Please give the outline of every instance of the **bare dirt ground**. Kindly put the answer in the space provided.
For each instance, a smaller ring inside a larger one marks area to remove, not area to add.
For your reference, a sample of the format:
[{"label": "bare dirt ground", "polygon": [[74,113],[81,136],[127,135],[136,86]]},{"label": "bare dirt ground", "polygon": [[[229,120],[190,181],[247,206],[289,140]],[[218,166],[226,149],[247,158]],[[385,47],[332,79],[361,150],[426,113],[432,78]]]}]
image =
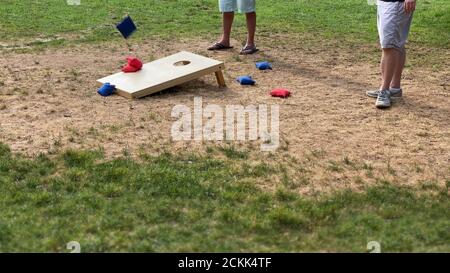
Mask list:
[{"label": "bare dirt ground", "polygon": [[[70,148],[90,149],[102,147],[108,157],[128,154],[193,151],[204,152],[207,147],[222,143],[172,142],[170,132],[173,120],[170,113],[175,105],[182,104],[192,107],[194,97],[201,96],[204,104],[239,105],[280,104],[281,147],[274,153],[269,155],[260,151],[258,142],[233,143],[236,147],[250,151],[250,160],[276,162],[285,166],[293,179],[289,186],[303,193],[313,193],[339,188],[359,188],[382,181],[410,185],[443,186],[450,175],[450,52],[443,52],[441,68],[437,70],[427,66],[415,66],[406,69],[404,76],[404,98],[396,99],[392,108],[385,111],[375,109],[374,100],[365,96],[364,91],[376,87],[379,79],[377,62],[360,58],[366,49],[373,56],[373,48],[342,49],[337,46],[308,48],[299,43],[274,46],[269,40],[260,42],[261,53],[251,56],[238,56],[238,42],[234,50],[223,52],[207,52],[208,41],[187,40],[173,44],[162,41],[142,42],[134,52],[146,62],[183,50],[191,51],[226,62],[225,77],[229,87],[225,90],[218,88],[213,75],[139,100],[128,100],[119,96],[101,97],[96,92],[96,79],[118,72],[128,54],[124,45],[82,45],[21,54],[4,50],[0,62],[0,141],[10,145],[13,151],[30,156],[41,153],[53,153]],[[243,87],[234,81],[237,76],[251,74],[258,81],[255,87]],[[274,88],[288,88],[294,94],[288,99],[271,98],[267,93]],[[262,72],[255,70],[254,61],[269,60],[274,64],[274,71]],[[260,185],[272,190],[282,180],[269,177]]]}]

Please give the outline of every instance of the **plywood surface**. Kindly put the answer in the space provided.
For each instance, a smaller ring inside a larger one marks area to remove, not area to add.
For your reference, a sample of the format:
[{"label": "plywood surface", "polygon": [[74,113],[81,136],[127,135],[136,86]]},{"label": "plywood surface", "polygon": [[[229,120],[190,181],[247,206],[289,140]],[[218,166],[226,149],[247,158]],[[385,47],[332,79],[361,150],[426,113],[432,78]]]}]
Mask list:
[{"label": "plywood surface", "polygon": [[[144,64],[142,70],[135,73],[125,73],[121,72],[98,80],[101,84],[108,82],[116,86],[117,92],[120,95],[131,98],[139,98],[186,82],[198,78],[202,76],[220,71],[224,68],[223,62],[188,52],[184,51],[149,63]],[[183,65],[183,61],[185,63],[189,62],[189,64]]]}]

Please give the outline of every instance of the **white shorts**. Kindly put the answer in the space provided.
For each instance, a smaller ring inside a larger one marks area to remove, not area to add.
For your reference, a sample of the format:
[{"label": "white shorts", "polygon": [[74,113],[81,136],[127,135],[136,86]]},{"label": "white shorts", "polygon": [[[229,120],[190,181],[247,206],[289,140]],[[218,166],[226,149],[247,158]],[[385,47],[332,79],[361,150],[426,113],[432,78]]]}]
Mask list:
[{"label": "white shorts", "polygon": [[378,0],[377,4],[378,8],[377,16],[378,34],[379,32],[380,43],[382,48],[393,48],[398,50],[403,51],[408,37],[412,20],[412,14],[406,14],[404,7],[404,2],[386,2]]},{"label": "white shorts", "polygon": [[219,0],[219,8],[220,12],[233,12],[238,11],[241,13],[250,13],[255,12],[256,8],[256,0]]}]

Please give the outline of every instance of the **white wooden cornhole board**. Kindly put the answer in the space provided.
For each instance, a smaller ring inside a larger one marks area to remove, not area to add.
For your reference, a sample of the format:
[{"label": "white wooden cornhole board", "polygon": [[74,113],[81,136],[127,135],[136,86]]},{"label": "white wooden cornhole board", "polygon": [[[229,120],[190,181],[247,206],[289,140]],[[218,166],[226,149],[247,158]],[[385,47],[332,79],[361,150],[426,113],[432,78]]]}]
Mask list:
[{"label": "white wooden cornhole board", "polygon": [[176,54],[148,63],[144,64],[142,70],[134,73],[125,73],[121,72],[96,80],[102,84],[108,82],[116,87],[116,93],[127,98],[140,98],[183,83],[196,79],[205,75],[215,73],[218,84],[222,87],[226,86],[223,75],[224,63],[216,60],[188,52],[183,51]]}]

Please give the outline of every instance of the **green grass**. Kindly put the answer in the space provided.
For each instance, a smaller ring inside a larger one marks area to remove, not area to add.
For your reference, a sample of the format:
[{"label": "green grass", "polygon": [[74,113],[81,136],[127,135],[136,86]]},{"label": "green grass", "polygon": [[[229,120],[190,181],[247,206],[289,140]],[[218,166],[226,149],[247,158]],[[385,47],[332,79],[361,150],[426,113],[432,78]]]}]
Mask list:
[{"label": "green grass", "polygon": [[[150,0],[146,1],[126,0],[111,0],[107,1],[91,0],[81,0],[81,6],[68,6],[65,0],[28,0],[24,1],[4,0],[0,6],[0,29],[2,29],[2,39],[11,40],[22,37],[50,36],[66,33],[83,34],[82,41],[104,41],[112,39],[119,40],[119,34],[115,31],[114,26],[126,12],[130,13],[138,25],[137,38],[147,38],[157,36],[165,38],[174,37],[187,37],[208,35],[212,39],[220,30],[220,14],[217,10],[217,0]],[[337,39],[346,44],[373,43],[377,42],[376,29],[376,7],[367,5],[366,0],[282,0],[265,0],[257,2],[259,34],[270,37],[273,32],[288,34],[302,33],[302,43],[309,39],[324,41],[324,39]],[[412,29],[411,42],[424,46],[449,47],[450,35],[450,2],[446,0],[420,0]],[[236,26],[244,26],[243,16],[238,16]],[[237,27],[236,31],[243,33],[245,29]],[[55,41],[54,44],[60,44],[64,41]]]},{"label": "green grass", "polygon": [[262,191],[254,186],[256,180],[272,175],[286,177],[286,173],[263,163],[250,166],[243,156],[232,156],[223,160],[211,159],[190,155],[176,155],[164,154],[156,157],[144,156],[138,162],[127,157],[110,160],[104,159],[101,151],[68,151],[51,159],[43,155],[30,160],[10,153],[8,146],[0,145],[0,251],[38,251],[67,252],[65,246],[68,241],[80,241],[83,252],[114,251],[176,252],[181,251],[269,251],[348,251],[365,252],[368,241],[380,241],[383,252],[412,251],[450,251],[450,228],[448,188],[419,195],[412,189],[394,187],[387,184],[377,186],[360,193],[345,191],[313,198],[304,198],[282,186],[272,193]]},{"label": "green grass", "polygon": [[[440,189],[434,181],[424,181],[418,189],[396,187],[384,182],[360,192],[345,191],[311,197],[303,197],[294,192],[299,184],[304,185],[312,183],[308,176],[291,177],[285,168],[271,165],[263,160],[252,160],[248,152],[232,146],[208,147],[208,156],[162,154],[156,157],[143,155],[139,160],[131,160],[129,151],[123,150],[123,158],[105,159],[102,151],[68,151],[50,156],[44,155],[31,159],[11,154],[8,147],[0,144],[0,251],[44,251],[67,252],[65,246],[68,241],[79,241],[84,252],[109,251],[249,251],[253,252],[298,251],[348,251],[365,252],[367,241],[380,241],[383,251],[450,251],[450,200],[448,194],[450,180],[446,181],[446,189]],[[2,0],[0,7],[0,42],[15,43],[23,39],[31,47],[60,46],[81,42],[123,42],[113,25],[127,12],[131,13],[139,28],[131,42],[155,38],[161,39],[198,37],[213,40],[219,34],[221,22],[216,0],[108,0],[81,0],[82,6],[69,6],[62,0]],[[265,0],[258,2],[258,35],[269,39],[276,32],[293,41],[277,40],[278,44],[303,44],[324,47],[340,44],[344,48],[377,43],[375,7],[367,5],[365,0]],[[450,2],[446,0],[419,1],[418,11],[415,15],[410,41],[416,47],[434,47],[433,56],[450,47]],[[345,157],[340,161],[329,161],[323,170],[337,175],[360,164]],[[280,182],[274,192],[264,191],[254,185],[269,179]],[[243,16],[237,16],[235,31],[238,37],[245,33]],[[373,166],[363,164],[366,176],[385,182],[385,177],[376,177]],[[323,151],[313,151],[307,161],[313,161],[324,157]],[[34,39],[39,37],[50,38],[57,36],[64,38],[48,42]],[[388,163],[385,172],[395,177],[396,171]],[[356,184],[364,185],[364,178],[355,177]],[[99,135],[92,127],[88,134]],[[430,60],[431,54],[419,55]],[[77,78],[77,71],[72,71],[73,77]],[[59,146],[59,140],[55,140],[54,146]]]}]

